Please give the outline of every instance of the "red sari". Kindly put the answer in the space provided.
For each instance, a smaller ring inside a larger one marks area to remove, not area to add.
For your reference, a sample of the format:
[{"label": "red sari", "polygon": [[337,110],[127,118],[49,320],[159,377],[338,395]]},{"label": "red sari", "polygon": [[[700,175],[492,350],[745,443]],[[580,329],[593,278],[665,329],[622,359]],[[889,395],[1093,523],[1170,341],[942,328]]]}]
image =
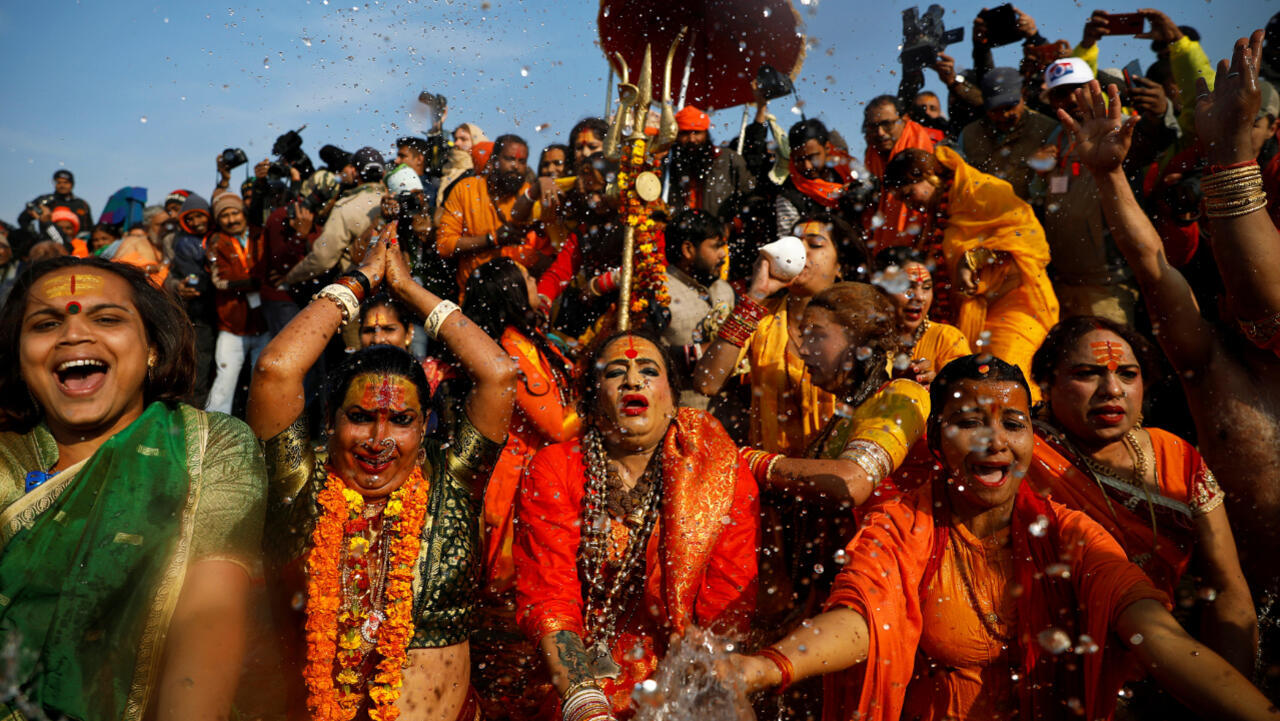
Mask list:
[{"label": "red sari", "polygon": [[[632,686],[650,676],[666,651],[668,638],[693,624],[723,633],[744,633],[756,599],[756,550],[759,532],[758,484],[725,431],[709,413],[682,407],[663,441],[663,480],[660,513],[646,548],[643,598],[635,599],[619,618],[618,632],[610,652],[622,670],[619,678],[600,682],[616,714],[630,715]],[[593,641],[585,635],[583,592],[579,578],[578,563],[585,480],[584,460],[580,444],[572,441],[549,446],[536,454],[523,480],[518,501],[514,553],[519,624],[529,638],[536,641],[564,629],[579,634],[588,646]],[[543,711],[558,718],[558,701],[552,691]]]},{"label": "red sari", "polygon": [[[1026,483],[1019,489],[1009,529],[1008,578],[1023,590],[1001,614],[1014,638],[1001,673],[1008,682],[1003,689],[964,683],[963,673],[982,677],[989,669],[950,668],[928,655],[927,648],[971,646],[972,639],[934,613],[949,590],[940,573],[955,556],[957,545],[974,541],[952,526],[946,501],[935,507],[934,496],[945,493],[942,478],[870,511],[848,550],[848,561],[837,578],[826,608],[847,607],[865,616],[869,632],[868,661],[825,678],[825,721],[889,721],[901,718],[941,719],[961,708],[960,717],[991,718],[983,710],[1004,707],[1018,710],[1020,719],[1110,718],[1120,686],[1132,675],[1132,663],[1111,632],[1119,615],[1132,603],[1149,597],[1167,604],[1167,597],[1153,586],[1142,571],[1128,561],[1119,545],[1086,515],[1041,498]],[[1053,655],[1037,640],[1042,631],[1059,628],[1074,645],[1086,633],[1098,646],[1092,653]],[[1000,601],[986,596],[986,608],[1000,608]],[[1067,705],[1074,698],[1082,715]],[[975,578],[988,571],[975,567]],[[989,698],[1003,690],[1006,698]],[[1034,525],[1043,535],[1027,531]]]}]

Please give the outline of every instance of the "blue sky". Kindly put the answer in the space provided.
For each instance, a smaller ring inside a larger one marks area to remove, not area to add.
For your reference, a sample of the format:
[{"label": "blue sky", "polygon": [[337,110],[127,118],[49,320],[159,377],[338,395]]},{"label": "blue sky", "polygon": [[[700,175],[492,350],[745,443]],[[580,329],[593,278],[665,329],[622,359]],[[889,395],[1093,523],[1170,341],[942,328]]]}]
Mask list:
[{"label": "blue sky", "polygon": [[[180,186],[208,195],[215,181],[214,156],[228,145],[246,148],[252,162],[266,156],[277,134],[306,124],[304,148],[317,160],[318,147],[331,142],[350,150],[368,144],[388,151],[394,138],[423,126],[410,112],[419,90],[443,93],[451,102],[450,122],[475,121],[491,138],[508,131],[526,136],[534,153],[548,143],[561,141],[576,119],[603,111],[607,67],[595,43],[598,0],[444,0],[409,2],[310,0],[248,4],[226,1],[196,9],[195,4],[97,0],[0,3],[0,55],[9,69],[4,113],[0,115],[0,215],[12,223],[27,200],[51,189],[51,172],[65,166],[77,174],[76,193],[89,201],[97,217],[110,193],[125,185],[147,186],[153,203]],[[875,3],[853,0],[793,0],[812,44],[798,85],[805,112],[838,128],[861,153],[858,125],[862,101],[896,88],[901,2]],[[1280,6],[1274,0],[1177,0],[1161,5],[1178,23],[1198,27],[1210,58],[1224,57],[1234,39],[1263,24]],[[1024,2],[1046,37],[1076,41],[1093,4]],[[1146,42],[1113,38],[1103,41],[1101,64],[1120,67],[1135,58],[1151,62]],[[948,24],[968,27],[983,2],[946,2]],[[717,112],[714,131],[720,138],[736,133],[740,110]],[[771,107],[785,125],[798,118],[785,98]],[[951,50],[961,68],[970,64],[968,38]],[[997,51],[997,63],[1014,63],[1018,52],[1014,46]],[[1123,13],[1135,8],[1104,5],[1102,9]]]}]

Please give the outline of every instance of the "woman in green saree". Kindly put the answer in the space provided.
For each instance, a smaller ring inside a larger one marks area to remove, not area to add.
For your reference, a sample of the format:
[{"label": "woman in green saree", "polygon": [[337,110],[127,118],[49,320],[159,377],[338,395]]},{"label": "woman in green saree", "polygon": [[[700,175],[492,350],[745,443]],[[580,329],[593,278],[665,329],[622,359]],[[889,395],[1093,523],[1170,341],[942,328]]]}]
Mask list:
[{"label": "woman in green saree", "polygon": [[133,267],[93,258],[60,257],[33,265],[19,279],[0,314],[0,516],[0,637],[17,649],[6,677],[18,693],[0,702],[0,715],[7,719],[68,717],[82,720],[227,718],[241,669],[251,575],[257,571],[265,500],[265,473],[261,455],[249,429],[237,419],[180,404],[194,383],[195,353],[191,327],[180,306]]},{"label": "woman in green saree", "polygon": [[[428,292],[411,277],[401,249],[381,239],[369,248],[358,270],[322,290],[262,352],[251,386],[247,420],[265,446],[270,482],[266,573],[284,649],[286,683],[291,719],[472,721],[478,715],[477,697],[470,688],[468,635],[480,560],[477,515],[488,474],[505,441],[514,397],[515,365],[502,349],[453,305]],[[330,377],[326,413],[328,444],[317,450],[305,425],[303,378],[344,322],[358,317],[359,303],[381,286],[421,317],[428,335],[446,345],[474,382],[446,448],[425,441],[432,395],[420,363],[401,348],[377,344],[351,354]]]}]

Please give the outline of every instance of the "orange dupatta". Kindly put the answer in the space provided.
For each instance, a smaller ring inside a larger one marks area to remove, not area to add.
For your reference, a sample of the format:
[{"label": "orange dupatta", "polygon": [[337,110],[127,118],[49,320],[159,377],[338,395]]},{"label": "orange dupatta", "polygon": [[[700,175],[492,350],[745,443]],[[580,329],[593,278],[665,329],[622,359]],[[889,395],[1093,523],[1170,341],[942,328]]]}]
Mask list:
[{"label": "orange dupatta", "polygon": [[[1181,528],[1162,523],[1153,531],[1149,515],[1145,508],[1138,511],[1130,510],[1120,500],[1110,497],[1093,477],[1078,465],[1073,452],[1051,436],[1037,433],[1033,457],[1026,480],[1041,492],[1050,494],[1055,501],[1086,513],[1116,539],[1132,558],[1151,557],[1137,561],[1161,590],[1170,595],[1188,566],[1193,549],[1194,537],[1189,526]],[[1157,429],[1147,429],[1155,452],[1159,493],[1167,498],[1186,503],[1192,496],[1192,482],[1206,467],[1194,448],[1177,436]]]},{"label": "orange dupatta", "polygon": [[[1024,483],[1016,496],[1011,523],[1015,576],[1024,592],[1018,598],[1017,648],[1011,649],[1022,672],[1017,687],[1022,718],[1075,717],[1064,703],[1071,697],[1083,702],[1084,719],[1109,718],[1121,685],[1132,676],[1130,658],[1109,634],[1114,619],[1131,603],[1148,597],[1169,603],[1138,568],[1127,561],[1117,543],[1084,514],[1046,500]],[[919,641],[923,630],[922,595],[930,591],[948,544],[950,530],[949,503],[933,504],[934,496],[945,493],[943,476],[935,476],[933,482],[870,511],[847,550],[849,559],[839,575],[825,608],[848,607],[865,617],[868,627],[868,661],[824,678],[824,721],[897,721],[914,675]],[[1083,632],[1100,646],[1093,654],[1052,656],[1037,643],[1037,634],[1051,628],[1064,630],[1074,643]],[[1035,536],[1027,529],[1042,518],[1049,522],[1043,535]],[[1054,564],[1068,564],[1069,574],[1047,575],[1046,570]]]}]

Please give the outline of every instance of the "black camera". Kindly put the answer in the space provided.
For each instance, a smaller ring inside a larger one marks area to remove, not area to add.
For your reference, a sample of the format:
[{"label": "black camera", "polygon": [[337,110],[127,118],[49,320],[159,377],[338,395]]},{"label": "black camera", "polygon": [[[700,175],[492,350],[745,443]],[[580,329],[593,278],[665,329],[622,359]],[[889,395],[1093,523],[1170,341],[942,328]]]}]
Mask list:
[{"label": "black camera", "polygon": [[410,191],[399,193],[396,197],[399,210],[398,214],[398,218],[403,219],[410,219],[424,211],[424,206],[421,194]]},{"label": "black camera", "polygon": [[984,21],[987,46],[996,47],[1012,44],[1024,38],[1017,26],[1017,12],[1012,4],[1006,3],[983,11],[977,15]]},{"label": "black camera", "polygon": [[289,188],[292,180],[289,165],[279,162],[272,162],[269,166],[266,179],[268,186],[272,192],[277,192],[285,190]]},{"label": "black camera", "polygon": [[903,49],[900,55],[900,61],[905,72],[919,71],[935,62],[938,56],[948,46],[962,41],[964,37],[964,28],[945,29],[943,20],[944,10],[940,5],[932,4],[923,15],[919,15],[917,6],[902,11],[903,29]]},{"label": "black camera", "polygon": [[303,181],[312,175],[315,169],[310,158],[302,149],[302,139],[300,133],[306,127],[305,125],[296,130],[291,130],[277,137],[272,146],[272,154],[278,156],[283,163],[298,170]]},{"label": "black camera", "polygon": [[231,170],[247,163],[247,156],[244,150],[239,148],[227,148],[222,153],[220,158],[223,166],[226,170]]},{"label": "black camera", "polygon": [[794,92],[794,87],[790,78],[769,64],[762,64],[758,69],[756,77],[757,86],[762,96],[767,100],[772,100],[786,96]]},{"label": "black camera", "polygon": [[436,95],[426,91],[422,91],[418,97],[418,101],[429,108],[436,118],[440,117],[447,106],[447,98],[442,95]]}]

